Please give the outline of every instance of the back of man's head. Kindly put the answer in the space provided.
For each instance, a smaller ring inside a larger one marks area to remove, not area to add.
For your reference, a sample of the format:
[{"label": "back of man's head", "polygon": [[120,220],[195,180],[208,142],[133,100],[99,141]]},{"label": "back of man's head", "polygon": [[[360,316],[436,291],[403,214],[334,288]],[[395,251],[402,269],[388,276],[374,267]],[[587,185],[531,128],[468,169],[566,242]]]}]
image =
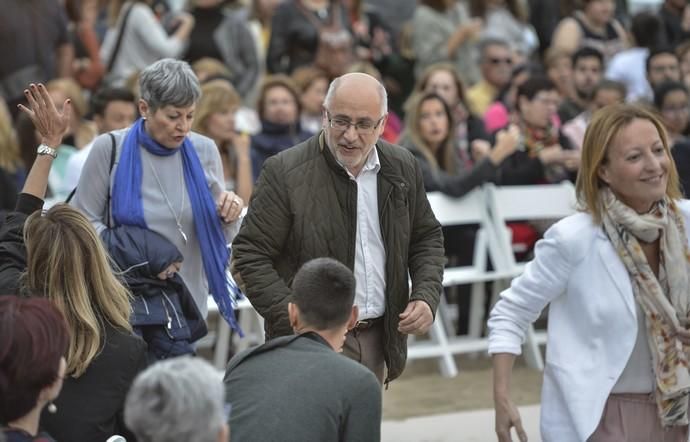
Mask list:
[{"label": "back of man's head", "polygon": [[295,276],[292,284],[293,294],[292,302],[298,307],[301,319],[305,324],[317,330],[322,331],[341,327],[348,322],[351,314],[355,293],[355,279],[351,270],[340,262],[331,258],[318,258],[307,262],[300,269]]}]

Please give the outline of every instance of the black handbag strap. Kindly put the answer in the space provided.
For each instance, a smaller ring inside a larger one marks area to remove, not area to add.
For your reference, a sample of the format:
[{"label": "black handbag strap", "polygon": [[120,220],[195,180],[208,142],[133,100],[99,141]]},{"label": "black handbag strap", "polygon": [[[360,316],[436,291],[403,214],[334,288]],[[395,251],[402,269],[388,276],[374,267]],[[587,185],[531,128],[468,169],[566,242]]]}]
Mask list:
[{"label": "black handbag strap", "polygon": [[110,72],[114,65],[115,61],[120,49],[123,38],[126,25],[128,18],[135,4],[131,4],[127,9],[124,16],[120,26],[116,43],[112,53],[107,67],[106,72]]},{"label": "black handbag strap", "polygon": [[[111,139],[111,152],[109,164],[109,178],[111,173],[114,166],[116,154],[116,141],[114,136],[112,133],[108,133]],[[110,227],[111,229],[110,216],[111,187],[109,183],[108,190],[106,200],[106,223],[109,229]],[[70,203],[76,193],[77,187],[75,187],[70,193],[66,199],[64,203]]]}]

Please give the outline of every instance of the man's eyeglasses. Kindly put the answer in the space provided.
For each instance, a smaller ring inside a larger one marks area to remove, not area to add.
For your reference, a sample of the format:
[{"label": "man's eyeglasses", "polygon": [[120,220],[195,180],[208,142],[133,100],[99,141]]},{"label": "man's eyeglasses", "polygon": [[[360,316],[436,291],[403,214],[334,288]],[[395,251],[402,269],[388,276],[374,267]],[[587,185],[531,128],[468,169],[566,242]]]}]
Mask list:
[{"label": "man's eyeglasses", "polygon": [[328,121],[331,128],[341,132],[349,130],[350,126],[354,126],[357,133],[361,135],[369,135],[373,134],[383,120],[385,115],[381,116],[377,121],[367,120],[361,120],[354,122],[346,118],[336,117],[331,117],[330,113],[326,111]]}]

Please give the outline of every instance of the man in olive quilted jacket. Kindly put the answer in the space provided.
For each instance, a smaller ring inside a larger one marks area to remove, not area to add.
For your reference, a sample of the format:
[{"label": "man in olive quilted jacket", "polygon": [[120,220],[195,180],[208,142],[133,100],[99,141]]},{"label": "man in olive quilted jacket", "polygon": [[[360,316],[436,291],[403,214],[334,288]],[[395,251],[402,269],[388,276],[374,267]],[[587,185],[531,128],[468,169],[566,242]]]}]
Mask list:
[{"label": "man in olive quilted jacket", "polygon": [[358,323],[348,332],[344,350],[345,354],[370,368],[381,382],[393,380],[403,372],[407,354],[407,334],[423,334],[431,327],[439,300],[444,262],[443,238],[440,225],[431,210],[424,190],[421,173],[414,158],[407,150],[380,140],[387,115],[387,92],[377,80],[367,74],[353,73],[335,79],[330,86],[323,108],[323,132],[267,160],[258,179],[243,225],[233,244],[233,275],[257,311],[264,317],[267,338],[291,334],[287,305],[290,300],[292,279],[302,264],[317,257],[329,257],[339,260],[354,272],[356,280],[355,303],[359,310]]}]

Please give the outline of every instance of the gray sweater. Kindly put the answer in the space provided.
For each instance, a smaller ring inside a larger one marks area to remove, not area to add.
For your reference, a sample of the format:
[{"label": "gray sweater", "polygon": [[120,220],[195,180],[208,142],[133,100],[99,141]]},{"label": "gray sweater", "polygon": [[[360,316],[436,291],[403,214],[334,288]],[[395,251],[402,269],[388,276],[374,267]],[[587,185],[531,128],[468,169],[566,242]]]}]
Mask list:
[{"label": "gray sweater", "polygon": [[380,441],[381,415],[381,388],[374,374],[365,367],[335,351],[317,334],[312,332],[297,336],[286,336],[273,339],[258,347],[247,350],[237,355],[229,362],[225,378],[226,400],[232,404],[230,423],[232,440],[239,442],[259,441],[266,442],[335,442],[339,441],[358,442],[376,442]]},{"label": "gray sweater", "polygon": [[[181,155],[177,154],[165,157],[156,156],[141,148],[142,166],[142,193],[144,216],[149,229],[160,234],[177,246],[184,258],[180,273],[192,294],[202,315],[206,318],[207,310],[208,285],[203,266],[200,248],[194,225],[192,209],[184,181]],[[80,209],[94,226],[99,234],[107,227],[105,217],[108,192],[112,185],[118,165],[123,140],[129,128],[112,132],[116,140],[116,159],[112,172],[109,172],[111,149],[111,138],[106,134],[99,136],[95,141],[81,174],[77,190],[71,204]],[[202,135],[191,132],[189,136],[196,150],[205,173],[208,185],[215,201],[224,189],[223,171],[219,152],[212,140]],[[178,218],[184,195],[184,203],[180,223],[188,239],[186,245],[177,227],[174,216],[169,207],[152,171],[152,165]],[[239,229],[241,219],[225,226],[226,239],[230,242]]]},{"label": "gray sweater", "polygon": [[457,2],[445,13],[439,12],[426,5],[420,5],[416,8],[412,21],[413,44],[416,57],[415,70],[415,75],[418,79],[423,71],[430,65],[441,62],[448,62],[454,65],[466,86],[476,83],[480,77],[478,66],[477,41],[464,41],[450,58],[447,49],[448,40],[458,27],[467,25],[470,20],[469,14],[464,4]]}]

